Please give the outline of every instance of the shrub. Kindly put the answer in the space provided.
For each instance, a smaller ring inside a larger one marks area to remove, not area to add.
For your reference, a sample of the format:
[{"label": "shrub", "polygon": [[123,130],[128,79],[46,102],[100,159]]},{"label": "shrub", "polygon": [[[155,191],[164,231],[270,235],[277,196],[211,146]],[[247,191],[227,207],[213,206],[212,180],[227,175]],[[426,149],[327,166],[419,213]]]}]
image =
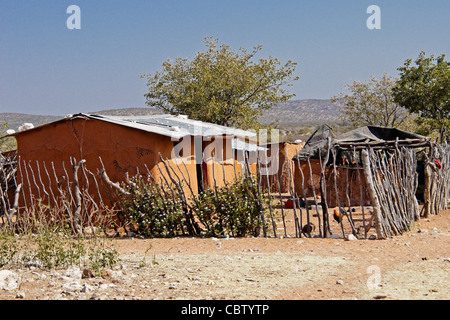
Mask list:
[{"label": "shrub", "polygon": [[136,229],[137,233],[149,237],[172,237],[184,232],[183,228],[184,222],[183,222],[185,203],[180,192],[177,192],[172,189],[167,191],[158,184],[145,180],[141,176],[137,176],[132,179],[130,184],[126,186],[129,196],[125,196],[122,205],[127,216]]},{"label": "shrub", "polygon": [[262,225],[261,217],[266,214],[265,206],[267,199],[259,193],[259,188],[252,176],[239,179],[222,187],[208,188],[187,200],[181,185],[169,185],[165,188],[149,178],[145,179],[141,176],[135,176],[124,187],[128,194],[122,197],[122,208],[138,234],[148,237],[171,237],[186,233],[187,226],[192,225],[196,228],[196,235],[200,234],[197,227],[197,222],[201,223],[205,229],[206,236],[215,236],[228,235],[240,237],[249,235],[258,236]]},{"label": "shrub", "polygon": [[22,232],[19,234],[12,234],[4,230],[0,233],[0,267],[20,267],[30,265],[46,269],[52,269],[66,267],[73,265],[77,265],[93,269],[99,274],[106,268],[115,266],[120,260],[117,251],[107,246],[105,240],[98,238],[87,239],[79,235],[72,235],[71,233],[62,231],[54,227],[46,227],[38,230],[38,232]]},{"label": "shrub", "polygon": [[218,188],[208,189],[198,194],[193,200],[193,210],[196,214],[199,220],[205,227],[209,235],[228,235],[240,237],[251,235],[258,236],[262,225],[261,217],[266,214],[265,205],[267,201],[264,196],[258,192],[258,187],[250,176],[235,181],[231,184]]}]

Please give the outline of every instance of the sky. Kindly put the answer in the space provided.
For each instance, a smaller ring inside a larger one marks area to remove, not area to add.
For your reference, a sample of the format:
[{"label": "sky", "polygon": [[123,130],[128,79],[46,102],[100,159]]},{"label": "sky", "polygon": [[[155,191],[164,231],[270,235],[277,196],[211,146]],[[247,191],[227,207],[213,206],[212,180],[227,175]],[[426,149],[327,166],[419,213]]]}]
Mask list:
[{"label": "sky", "polygon": [[[139,75],[160,71],[163,62],[169,58],[193,58],[197,52],[205,49],[203,39],[209,35],[234,49],[245,48],[250,50],[259,44],[264,47],[257,56],[262,58],[275,57],[284,62],[291,60],[298,63],[295,75],[301,77],[288,90],[296,96],[292,99],[326,99],[345,91],[345,85],[355,81],[367,81],[373,76],[379,77],[385,72],[394,77],[398,75],[397,68],[403,65],[406,59],[416,59],[421,51],[437,56],[450,53],[450,1],[446,0],[369,0],[314,1],[298,0],[158,0],[94,0],[0,0],[0,112],[14,112],[47,115],[60,115],[130,107],[145,107],[146,80]],[[366,12],[371,4],[379,7],[379,29],[368,29],[367,21],[374,22],[373,11]],[[79,7],[79,20],[74,20],[74,11],[66,11],[71,4]],[[69,29],[67,25],[78,21],[81,29]]]}]

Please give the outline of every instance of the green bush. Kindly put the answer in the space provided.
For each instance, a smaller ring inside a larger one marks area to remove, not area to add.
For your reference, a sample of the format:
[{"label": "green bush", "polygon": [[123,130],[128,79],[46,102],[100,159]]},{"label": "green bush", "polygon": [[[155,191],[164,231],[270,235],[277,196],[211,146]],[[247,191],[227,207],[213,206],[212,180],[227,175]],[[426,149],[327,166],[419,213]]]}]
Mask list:
[{"label": "green bush", "polygon": [[253,177],[242,178],[222,187],[206,189],[198,194],[194,195],[187,200],[180,185],[172,185],[165,188],[153,181],[145,180],[140,176],[136,176],[124,187],[128,192],[128,196],[124,196],[122,206],[128,218],[139,234],[149,237],[171,237],[186,233],[186,226],[193,222],[186,221],[186,217],[191,217],[205,227],[205,236],[214,236],[227,235],[241,237],[250,235],[258,236],[262,225],[261,216],[267,213],[265,207],[267,200],[264,195],[261,195]]},{"label": "green bush", "polygon": [[204,225],[207,230],[207,234],[212,236],[221,235],[228,235],[240,237],[251,235],[258,236],[262,224],[261,217],[266,214],[265,205],[267,201],[264,195],[258,192],[258,187],[252,178],[247,177],[238,180],[228,185],[215,189],[208,189],[198,194],[193,201],[193,210],[196,214],[200,222]]},{"label": "green bush", "polygon": [[130,196],[124,198],[122,205],[127,216],[135,227],[137,232],[142,235],[148,237],[173,237],[183,232],[184,202],[181,194],[172,190],[166,191],[158,184],[145,180],[141,176],[137,176],[131,179],[132,183],[125,187],[129,190]]},{"label": "green bush", "polygon": [[98,238],[87,239],[79,235],[73,235],[68,232],[63,232],[57,228],[52,228],[46,227],[32,233],[23,232],[19,234],[13,234],[3,230],[0,234],[0,268],[7,267],[19,267],[31,265],[47,269],[52,269],[66,267],[76,265],[93,269],[99,274],[106,268],[112,267],[120,261],[117,251],[107,246],[105,240]]}]

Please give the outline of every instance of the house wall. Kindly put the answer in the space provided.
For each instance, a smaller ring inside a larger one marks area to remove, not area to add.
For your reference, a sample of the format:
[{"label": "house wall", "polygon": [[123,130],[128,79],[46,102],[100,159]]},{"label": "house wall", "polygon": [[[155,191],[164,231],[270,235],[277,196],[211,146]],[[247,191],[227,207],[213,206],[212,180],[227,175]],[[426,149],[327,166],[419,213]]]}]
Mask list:
[{"label": "house wall", "polygon": [[[214,187],[215,183],[219,187],[224,186],[226,182],[227,184],[235,181],[235,179],[240,177],[245,169],[243,166],[243,156],[238,154],[238,151],[232,149],[232,142],[231,138],[223,137],[214,137],[209,141],[205,141],[204,144],[203,156],[206,176],[204,180],[206,183],[206,187]],[[250,171],[255,175],[257,171],[257,164],[255,163],[256,159],[249,159],[250,164],[249,165]]]},{"label": "house wall", "polygon": [[[54,194],[57,195],[56,183],[52,169],[53,166],[58,180],[67,173],[69,180],[73,182],[73,175],[69,157],[73,157],[78,161],[86,159],[86,168],[96,175],[98,170],[102,169],[102,162],[111,182],[121,182],[125,180],[125,175],[127,171],[130,177],[138,172],[147,173],[147,167],[158,182],[162,175],[156,164],[159,160],[159,151],[164,159],[168,158],[173,168],[181,177],[180,170],[187,176],[185,166],[179,163],[179,169],[171,158],[174,142],[168,137],[98,120],[77,118],[70,120],[65,120],[54,123],[29,131],[22,132],[16,136],[23,176],[23,191],[29,193],[30,189],[34,195],[40,195],[45,204],[45,194],[42,190],[40,180],[35,183],[31,177],[31,171],[36,175],[39,170],[44,184],[49,184],[45,168],[49,171]],[[195,162],[193,153],[182,155],[191,178],[191,185],[193,190],[197,190],[197,182],[195,178]],[[90,181],[90,195],[97,196],[97,191],[93,182]],[[103,200],[109,198],[100,187]],[[83,174],[78,172],[79,180],[83,181]],[[161,170],[165,173],[165,168],[160,164]],[[190,192],[187,187],[185,192]],[[25,175],[29,175],[28,180]],[[192,145],[192,153],[194,149]]]},{"label": "house wall", "polygon": [[294,187],[294,168],[298,164],[294,161],[292,159],[299,150],[301,150],[305,143],[297,144],[284,142],[277,144],[272,144],[268,145],[268,157],[271,158],[274,156],[278,156],[278,170],[274,174],[264,175],[262,178],[262,183],[263,187],[271,186],[270,187],[272,191],[279,191],[278,186],[278,181],[279,179],[280,189],[281,193],[286,193],[290,191],[290,186]]},{"label": "house wall", "polygon": [[[370,205],[370,199],[367,191],[365,179],[362,169],[352,168],[348,169],[344,167],[337,167],[336,174],[336,182],[339,200],[336,195],[336,189],[334,179],[334,173],[332,167],[326,167],[325,172],[325,180],[327,196],[327,206],[334,207],[338,205],[338,200],[341,206],[357,206],[361,205],[361,185],[362,187],[363,200],[364,205]],[[319,159],[310,159],[310,165],[305,161],[299,161],[301,170],[296,165],[294,170],[295,178],[295,192],[301,197],[303,197],[302,181],[303,181],[306,195],[309,198],[314,196],[313,189],[314,187],[317,197],[320,197],[320,184],[321,168]],[[310,172],[312,172],[312,184],[311,181],[311,176]],[[303,172],[304,180],[302,180],[302,173]]]}]

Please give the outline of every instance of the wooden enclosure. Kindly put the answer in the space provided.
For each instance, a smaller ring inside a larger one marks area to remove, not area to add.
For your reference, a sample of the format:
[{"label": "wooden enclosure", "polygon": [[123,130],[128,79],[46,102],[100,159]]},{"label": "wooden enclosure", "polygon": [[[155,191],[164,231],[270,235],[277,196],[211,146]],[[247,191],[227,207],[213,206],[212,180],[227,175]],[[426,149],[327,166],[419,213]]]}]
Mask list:
[{"label": "wooden enclosure", "polygon": [[[69,121],[61,121],[17,135],[18,152],[2,156],[0,164],[1,191],[0,213],[4,224],[19,213],[23,222],[37,212],[48,212],[55,207],[57,214],[69,215],[75,226],[106,225],[106,217],[112,217],[116,226],[126,226],[128,222],[121,220],[118,195],[125,192],[123,187],[132,183],[130,178],[139,173],[149,176],[156,182],[167,187],[171,193],[179,193],[189,207],[189,195],[198,192],[198,169],[202,170],[205,188],[218,189],[243,176],[250,176],[263,200],[263,195],[268,197],[267,214],[260,215],[264,236],[326,237],[337,236],[330,228],[334,212],[344,212],[339,227],[343,237],[353,234],[356,238],[367,238],[373,228],[379,240],[408,232],[419,218],[437,214],[448,207],[450,147],[446,145],[437,145],[426,139],[408,139],[372,142],[333,143],[331,137],[320,148],[318,158],[293,159],[285,147],[278,155],[276,174],[266,174],[260,153],[251,163],[247,151],[238,158],[229,146],[230,140],[225,137],[218,137],[210,142],[202,143],[201,154],[207,150],[210,157],[198,164],[194,161],[197,155],[195,141],[174,142],[171,138],[115,124],[80,117]],[[416,199],[418,184],[418,155],[424,159],[424,191],[423,204]],[[173,149],[179,142],[189,146],[174,160]],[[342,161],[339,155],[343,151],[348,152],[350,161]],[[287,216],[291,216],[294,233],[288,231]],[[308,229],[312,222],[318,227]]]}]

